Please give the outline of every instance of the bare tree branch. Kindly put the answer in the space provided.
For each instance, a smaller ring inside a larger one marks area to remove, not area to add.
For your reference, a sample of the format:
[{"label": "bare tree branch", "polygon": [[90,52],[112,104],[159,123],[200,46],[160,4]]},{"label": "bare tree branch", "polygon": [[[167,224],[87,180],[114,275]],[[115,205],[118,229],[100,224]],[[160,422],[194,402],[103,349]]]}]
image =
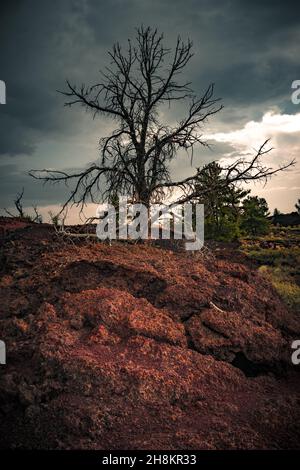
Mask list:
[{"label": "bare tree branch", "polygon": [[[21,192],[17,194],[15,201],[14,199],[14,204],[16,208],[18,216],[22,218],[23,218],[26,216],[23,209],[22,199],[24,194],[24,187],[23,187]],[[11,217],[17,217],[9,211],[5,208],[4,207],[5,212]]]},{"label": "bare tree branch", "polygon": [[[72,185],[70,196],[62,207],[62,211],[70,204],[85,205],[89,200],[95,201],[97,195],[106,200],[113,198],[116,194],[129,196],[133,202],[142,202],[148,206],[152,201],[162,200],[167,192],[179,187],[183,193],[178,202],[193,200],[195,183],[199,177],[199,170],[193,175],[180,181],[172,181],[170,173],[170,164],[180,150],[193,154],[193,149],[196,145],[209,146],[202,134],[203,127],[209,118],[219,112],[223,108],[218,99],[214,98],[214,84],[209,85],[202,97],[196,97],[191,88],[189,82],[180,81],[180,75],[192,57],[192,44],[190,40],[184,43],[179,36],[173,52],[163,44],[163,36],[157,30],[143,27],[137,29],[135,42],[129,40],[125,51],[117,42],[109,53],[110,63],[102,73],[100,82],[91,86],[81,85],[79,88],[67,81],[67,90],[60,93],[67,97],[66,106],[81,105],[95,117],[99,115],[109,116],[117,122],[116,129],[108,136],[99,141],[100,163],[91,165],[88,169],[71,174],[61,171],[43,170],[30,172],[31,176],[44,182],[57,183],[61,182]],[[267,140],[249,162],[243,158],[239,159],[233,164],[223,168],[224,184],[262,180],[266,181],[271,176],[292,166],[294,162],[273,170],[263,165],[261,158],[271,150],[266,148]],[[159,106],[165,103],[171,104],[175,101],[188,101],[188,106],[184,117],[172,126],[159,121]]]}]

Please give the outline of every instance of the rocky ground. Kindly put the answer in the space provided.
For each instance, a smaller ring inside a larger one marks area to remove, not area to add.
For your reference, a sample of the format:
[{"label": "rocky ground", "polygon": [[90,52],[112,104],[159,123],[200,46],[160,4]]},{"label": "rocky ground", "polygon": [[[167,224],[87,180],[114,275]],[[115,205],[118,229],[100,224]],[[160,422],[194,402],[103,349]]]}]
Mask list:
[{"label": "rocky ground", "polygon": [[280,449],[300,447],[299,370],[291,364],[291,342],[300,338],[300,323],[295,314],[287,309],[269,283],[252,268],[243,256],[237,254],[234,247],[213,250],[204,256],[139,244],[115,243],[110,245],[93,241],[60,239],[51,226],[1,218],[0,223],[1,252],[0,301],[0,339],[5,341],[7,349],[7,365],[0,365],[0,447],[20,448],[81,449],[250,449],[257,448]]}]

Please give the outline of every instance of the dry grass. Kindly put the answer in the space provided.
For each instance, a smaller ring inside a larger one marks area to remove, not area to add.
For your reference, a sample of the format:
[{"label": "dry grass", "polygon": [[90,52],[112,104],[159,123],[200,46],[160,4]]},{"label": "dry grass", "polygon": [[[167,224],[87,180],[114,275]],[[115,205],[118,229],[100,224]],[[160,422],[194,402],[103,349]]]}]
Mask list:
[{"label": "dry grass", "polygon": [[264,238],[243,240],[242,249],[247,256],[258,264],[259,271],[267,277],[289,308],[300,313],[300,232],[299,228],[274,228],[273,233]]}]

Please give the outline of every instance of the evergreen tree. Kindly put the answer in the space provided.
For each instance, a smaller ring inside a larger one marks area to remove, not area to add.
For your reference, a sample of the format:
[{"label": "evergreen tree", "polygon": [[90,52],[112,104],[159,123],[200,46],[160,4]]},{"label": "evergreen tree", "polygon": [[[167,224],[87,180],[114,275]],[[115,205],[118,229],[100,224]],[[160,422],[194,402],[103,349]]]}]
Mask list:
[{"label": "evergreen tree", "polygon": [[197,195],[197,202],[204,204],[205,214],[205,229],[206,237],[218,240],[232,240],[238,238],[239,232],[240,207],[242,199],[248,195],[250,191],[239,188],[232,183],[226,184],[222,171],[222,167],[215,161],[206,165],[199,171],[196,185],[195,186],[195,191]]},{"label": "evergreen tree", "polygon": [[257,196],[249,196],[243,201],[242,210],[241,223],[240,227],[244,234],[257,236],[260,235],[264,235],[268,233],[270,225],[270,221],[268,219],[269,211],[267,203],[265,199]]}]

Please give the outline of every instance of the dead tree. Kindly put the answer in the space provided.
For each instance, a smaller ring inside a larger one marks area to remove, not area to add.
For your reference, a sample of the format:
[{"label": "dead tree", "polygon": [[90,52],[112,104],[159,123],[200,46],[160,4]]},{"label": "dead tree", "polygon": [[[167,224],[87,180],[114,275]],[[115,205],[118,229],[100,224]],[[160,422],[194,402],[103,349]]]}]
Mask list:
[{"label": "dead tree", "polygon": [[[196,143],[207,145],[201,136],[201,127],[209,117],[218,112],[222,107],[213,96],[213,88],[211,84],[200,99],[195,96],[190,88],[190,83],[179,81],[179,75],[192,56],[192,43],[178,39],[173,53],[163,45],[163,36],[150,28],[141,27],[137,31],[137,36],[134,45],[129,40],[127,50],[123,51],[117,43],[109,53],[111,64],[102,75],[101,82],[90,87],[83,85],[79,88],[67,82],[68,90],[62,93],[68,98],[66,105],[80,104],[93,113],[93,116],[104,115],[113,118],[117,124],[115,131],[110,136],[100,139],[100,162],[72,175],[61,171],[32,171],[30,175],[45,181],[75,183],[67,203],[84,203],[90,198],[93,202],[95,194],[100,191],[104,200],[113,197],[116,193],[130,196],[134,202],[141,202],[147,205],[156,199],[161,199],[164,187],[158,183],[166,183],[171,181],[169,168],[171,160],[176,156],[178,149],[191,149]],[[159,121],[158,109],[161,104],[182,100],[189,100],[186,116],[176,125],[172,126]]]},{"label": "dead tree", "polygon": [[[67,81],[67,90],[61,93],[67,98],[66,106],[81,105],[95,117],[101,115],[112,118],[116,123],[116,127],[110,136],[100,139],[100,160],[84,170],[72,174],[62,171],[43,170],[30,172],[32,177],[48,182],[57,183],[61,182],[72,186],[69,197],[63,206],[62,212],[69,203],[84,206],[87,201],[95,202],[100,193],[102,201],[114,199],[118,195],[128,195],[133,202],[141,202],[148,206],[152,202],[161,202],[168,192],[180,187],[185,195],[178,202],[191,200],[193,196],[193,186],[197,173],[181,181],[173,181],[170,174],[170,163],[182,149],[192,156],[194,145],[208,146],[202,135],[203,126],[209,118],[221,110],[222,106],[213,95],[215,85],[211,84],[200,98],[195,95],[188,82],[180,81],[180,74],[192,57],[192,44],[189,40],[185,42],[178,38],[173,52],[163,44],[163,37],[155,29],[139,27],[134,43],[129,40],[125,51],[117,42],[109,54],[111,64],[101,75],[100,82],[90,86],[83,85],[79,87]],[[241,160],[225,169],[228,179],[238,179],[245,182],[268,177],[284,168],[273,170],[261,165],[260,158],[266,152],[264,145],[250,163]],[[174,125],[160,121],[159,107],[164,104],[171,104],[180,101],[187,101],[187,109],[184,117]]]},{"label": "dead tree", "polygon": [[28,220],[38,223],[42,223],[42,216],[38,211],[38,209],[36,205],[32,206],[34,212],[34,216],[31,217],[30,215],[25,213],[23,207],[22,199],[23,199],[24,192],[24,188],[23,187],[21,192],[17,194],[15,201],[14,199],[14,204],[18,214],[14,214],[5,208],[4,209],[4,210],[9,216],[14,218],[17,217]]},{"label": "dead tree", "polygon": [[[25,218],[26,216],[26,214],[24,213],[22,201],[24,193],[24,189],[23,187],[21,192],[17,194],[15,201],[14,199],[14,204],[17,211],[17,216],[21,218]],[[17,217],[5,208],[5,212],[11,217]]]}]

